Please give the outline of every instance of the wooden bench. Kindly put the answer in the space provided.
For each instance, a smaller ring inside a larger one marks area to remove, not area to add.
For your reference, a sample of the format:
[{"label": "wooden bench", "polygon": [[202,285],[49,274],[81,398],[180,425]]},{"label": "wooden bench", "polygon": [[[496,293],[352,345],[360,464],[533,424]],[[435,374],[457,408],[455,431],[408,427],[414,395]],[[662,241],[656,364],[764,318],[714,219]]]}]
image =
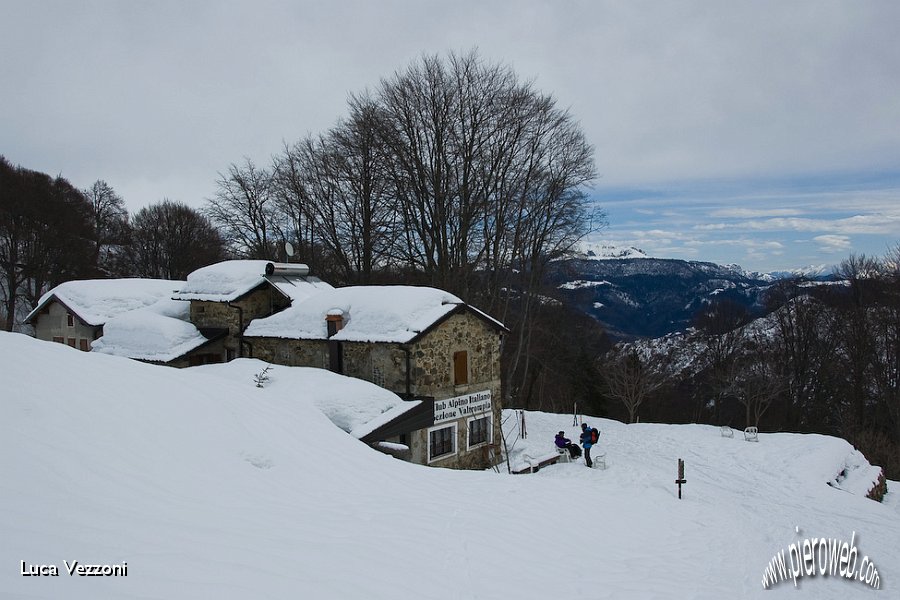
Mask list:
[{"label": "wooden bench", "polygon": [[758,428],[754,426],[745,428],[744,433],[744,437],[745,441],[749,441],[758,442]]},{"label": "wooden bench", "polygon": [[529,466],[527,467],[512,471],[515,474],[522,474],[535,473],[543,467],[555,464],[560,460],[560,453],[554,453],[535,458],[525,454],[524,459]]}]

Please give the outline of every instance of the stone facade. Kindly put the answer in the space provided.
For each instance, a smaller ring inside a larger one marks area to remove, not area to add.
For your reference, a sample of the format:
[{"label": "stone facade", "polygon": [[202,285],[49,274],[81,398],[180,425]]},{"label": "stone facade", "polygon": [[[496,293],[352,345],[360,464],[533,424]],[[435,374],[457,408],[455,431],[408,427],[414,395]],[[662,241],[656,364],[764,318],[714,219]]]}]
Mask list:
[{"label": "stone facade", "polygon": [[[499,458],[499,452],[489,453],[489,446],[498,444],[501,438],[500,426],[501,394],[500,353],[501,336],[497,326],[490,324],[471,310],[456,311],[410,343],[330,342],[326,340],[309,340],[263,337],[246,338],[255,358],[276,364],[329,368],[331,351],[342,352],[342,374],[369,381],[405,397],[438,401],[486,391],[491,393],[490,427],[486,442],[469,445],[470,418],[466,417],[416,430],[384,440],[409,445],[409,460],[416,463],[453,468],[487,468]],[[432,459],[429,453],[429,431],[455,426],[453,451]],[[465,353],[464,369],[458,364],[460,353]],[[462,371],[466,374],[458,382],[456,377]]]},{"label": "stone facade", "polygon": [[[455,313],[412,345],[411,362],[411,391],[414,396],[423,396],[441,400],[486,391],[491,392],[491,431],[487,441],[473,446],[468,445],[469,419],[465,417],[414,432],[406,442],[410,447],[412,462],[462,469],[476,469],[492,467],[488,449],[489,445],[499,443],[501,438],[500,425],[501,393],[500,356],[501,337],[496,329],[470,311]],[[429,436],[431,430],[455,426],[455,452],[436,458],[429,458]],[[455,381],[455,354],[465,351],[467,358],[465,384]],[[495,452],[494,463],[499,457],[499,452]]]},{"label": "stone facade", "polygon": [[328,368],[328,343],[323,340],[306,340],[263,337],[245,338],[252,351],[252,357],[274,364],[289,366],[299,366],[321,368]]},{"label": "stone facade", "polygon": [[250,354],[241,347],[242,333],[249,323],[254,319],[268,316],[282,310],[290,305],[290,300],[271,286],[264,285],[231,302],[222,302],[190,300],[190,320],[198,328],[227,328],[228,332],[223,342],[227,360]]},{"label": "stone facade", "polygon": [[34,320],[35,338],[42,340],[64,343],[84,351],[89,351],[91,342],[102,335],[102,326],[95,326],[86,324],[76,315],[60,302],[53,300],[44,307]]},{"label": "stone facade", "polygon": [[182,356],[165,364],[172,367],[179,368],[183,368],[200,365],[221,363],[226,361],[227,352],[224,346],[224,339],[217,339],[188,352]]}]

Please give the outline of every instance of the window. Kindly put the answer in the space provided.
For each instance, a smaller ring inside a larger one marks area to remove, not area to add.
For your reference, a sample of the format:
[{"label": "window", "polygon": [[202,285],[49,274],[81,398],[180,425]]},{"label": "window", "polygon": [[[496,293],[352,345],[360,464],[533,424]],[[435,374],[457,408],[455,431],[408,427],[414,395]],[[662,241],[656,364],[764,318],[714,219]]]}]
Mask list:
[{"label": "window", "polygon": [[281,363],[287,365],[294,365],[293,357],[293,353],[292,349],[286,344],[284,344],[279,347],[278,352],[278,357]]},{"label": "window", "polygon": [[74,315],[70,313],[67,313],[67,326],[69,327],[73,327],[75,326],[75,322]]},{"label": "window", "polygon": [[491,441],[491,418],[488,416],[468,420],[468,448]]},{"label": "window", "polygon": [[380,387],[385,387],[385,381],[384,374],[381,368],[377,367],[373,367],[372,372],[372,383]]},{"label": "window", "polygon": [[83,338],[79,340],[79,349],[86,352],[91,350],[90,349],[89,340]]},{"label": "window", "polygon": [[457,428],[456,423],[448,426],[437,427],[429,431],[429,462],[434,460],[452,455],[456,453],[456,434]]},{"label": "window", "polygon": [[70,347],[75,348],[76,348],[76,339],[74,338],[68,338],[67,341],[67,343]]},{"label": "window", "polygon": [[64,344],[66,342],[65,341],[64,337],[60,336],[54,336],[53,338],[53,342],[58,343]]},{"label": "window", "polygon": [[454,384],[459,385],[468,384],[468,368],[467,351],[454,352],[453,358],[454,364]]}]

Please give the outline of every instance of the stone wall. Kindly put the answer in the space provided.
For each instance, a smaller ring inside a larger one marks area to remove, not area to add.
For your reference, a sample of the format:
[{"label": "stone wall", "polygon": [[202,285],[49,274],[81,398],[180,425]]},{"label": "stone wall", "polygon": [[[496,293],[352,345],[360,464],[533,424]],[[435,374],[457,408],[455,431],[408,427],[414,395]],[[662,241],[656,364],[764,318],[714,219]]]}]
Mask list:
[{"label": "stone wall", "polygon": [[298,366],[322,368],[328,368],[328,353],[327,342],[320,340],[304,340],[264,337],[248,337],[247,340],[252,348],[252,357],[275,364],[290,366]]},{"label": "stone wall", "polygon": [[190,308],[190,320],[197,328],[228,328],[228,333],[224,342],[224,347],[235,356],[242,356],[246,354],[239,346],[240,335],[253,319],[265,317],[280,311],[289,306],[289,300],[267,284],[267,285],[229,303],[192,300]]},{"label": "stone wall", "polygon": [[[467,418],[445,423],[431,428],[418,430],[407,435],[404,440],[397,436],[385,441],[397,443],[404,443],[410,448],[409,457],[410,462],[437,467],[457,469],[484,470],[498,463],[500,459],[500,431],[498,417],[500,409],[494,408],[492,416],[492,423],[493,427],[492,438],[487,442],[468,448]],[[456,426],[456,451],[451,454],[437,458],[429,462],[428,449],[430,430],[452,425]],[[489,446],[493,446],[493,453],[490,452]]]},{"label": "stone wall", "polygon": [[[414,395],[428,396],[440,400],[488,390],[492,393],[492,433],[490,443],[499,444],[501,440],[500,426],[501,394],[500,353],[501,335],[481,318],[470,312],[466,311],[451,316],[413,345],[411,357],[412,389]],[[490,466],[486,449],[487,443],[468,448],[468,418],[462,418],[442,425],[456,424],[456,453],[428,462],[428,430],[419,430],[410,439],[413,462],[451,468],[466,469],[482,469]],[[466,350],[468,358],[468,383],[457,385],[454,381],[454,353]]]},{"label": "stone wall", "polygon": [[[485,384],[496,382],[499,387],[500,373],[500,335],[480,318],[469,312],[462,312],[451,316],[412,346],[412,366],[413,394],[438,398],[449,398],[485,389]],[[460,351],[468,351],[468,383],[460,385],[454,384],[454,354]],[[495,397],[499,398],[499,389]]]}]

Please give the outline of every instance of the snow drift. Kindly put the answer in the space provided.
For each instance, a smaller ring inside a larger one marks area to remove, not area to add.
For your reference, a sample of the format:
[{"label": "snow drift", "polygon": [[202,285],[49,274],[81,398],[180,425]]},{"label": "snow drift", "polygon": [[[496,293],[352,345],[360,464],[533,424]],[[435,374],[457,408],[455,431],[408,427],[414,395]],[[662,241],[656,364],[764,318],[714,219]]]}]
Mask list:
[{"label": "snow drift", "polygon": [[[854,451],[842,440],[821,436],[762,434],[756,444],[720,437],[717,428],[703,426],[629,425],[597,419],[609,469],[591,471],[579,463],[552,466],[528,476],[436,469],[406,464],[373,450],[345,432],[396,407],[384,391],[346,378],[275,367],[269,385],[258,389],[249,375],[263,363],[242,362],[218,367],[180,370],[142,364],[2,332],[0,342],[3,388],[0,432],[0,590],[12,597],[45,598],[460,598],[648,598],[797,597],[789,582],[765,593],[759,581],[771,556],[801,535],[849,538],[855,530],[858,548],[879,567],[886,590],[898,584],[900,513],[893,482],[883,505],[830,485]],[[529,437],[514,444],[512,454],[550,449],[555,431],[575,434],[571,415],[525,413]],[[861,597],[870,592],[856,581],[804,580],[802,590],[819,598]],[[64,560],[93,564],[128,564],[128,577],[70,577],[62,568]],[[346,421],[339,427],[326,416],[331,398],[370,396],[359,404],[330,412]],[[21,576],[21,563],[59,565],[60,577]],[[687,463],[684,500],[677,500],[673,481],[678,457]]]}]

